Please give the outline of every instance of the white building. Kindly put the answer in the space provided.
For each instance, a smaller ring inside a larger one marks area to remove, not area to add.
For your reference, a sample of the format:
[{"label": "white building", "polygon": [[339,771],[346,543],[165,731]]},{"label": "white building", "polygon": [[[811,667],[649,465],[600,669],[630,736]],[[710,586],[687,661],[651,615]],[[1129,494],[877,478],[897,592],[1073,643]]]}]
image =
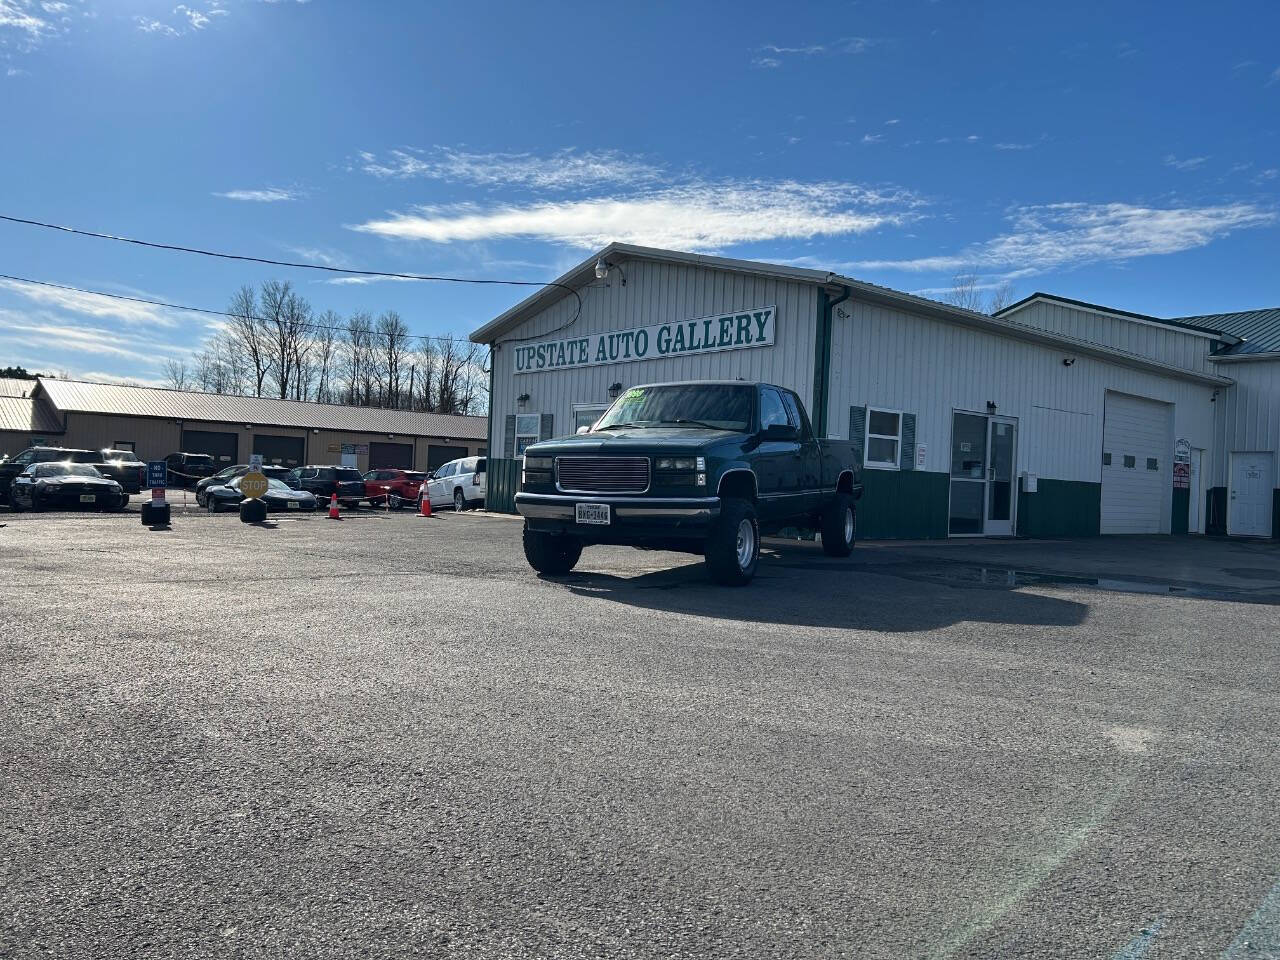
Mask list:
[{"label": "white building", "polygon": [[[858,530],[862,537],[1031,536],[1214,531],[1219,511],[1233,532],[1271,535],[1274,471],[1256,480],[1249,514],[1221,490],[1233,468],[1245,480],[1275,458],[1280,382],[1263,350],[1244,360],[1247,336],[1218,329],[1206,318],[1167,321],[1038,294],[990,317],[827,272],[613,244],[473,333],[472,339],[494,348],[489,436],[491,498],[500,509],[514,492],[517,458],[526,444],[591,423],[623,388],[637,384],[681,379],[736,378],[768,381],[792,388],[805,398],[819,434],[853,440],[862,451],[864,496],[859,505]],[[1239,407],[1270,410],[1269,419],[1236,435]],[[1234,393],[1237,369],[1251,370],[1248,400]]]}]

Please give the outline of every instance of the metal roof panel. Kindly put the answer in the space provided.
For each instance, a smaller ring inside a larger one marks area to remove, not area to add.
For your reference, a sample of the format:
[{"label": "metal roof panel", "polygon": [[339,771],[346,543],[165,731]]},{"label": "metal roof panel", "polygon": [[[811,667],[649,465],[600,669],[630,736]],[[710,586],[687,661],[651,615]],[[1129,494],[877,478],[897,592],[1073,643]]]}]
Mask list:
[{"label": "metal roof panel", "polygon": [[319,403],[263,397],[251,397],[41,378],[40,391],[61,411],[259,425],[342,431],[483,440],[487,435],[487,418]]}]

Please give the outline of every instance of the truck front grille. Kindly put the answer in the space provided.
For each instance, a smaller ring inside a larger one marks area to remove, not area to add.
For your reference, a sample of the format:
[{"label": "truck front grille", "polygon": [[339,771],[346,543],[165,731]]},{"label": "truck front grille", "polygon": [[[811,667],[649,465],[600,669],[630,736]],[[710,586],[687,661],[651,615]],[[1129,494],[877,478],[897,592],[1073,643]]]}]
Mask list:
[{"label": "truck front grille", "polygon": [[644,493],[650,486],[650,460],[646,457],[591,457],[559,457],[556,461],[558,486],[561,491],[591,493]]}]

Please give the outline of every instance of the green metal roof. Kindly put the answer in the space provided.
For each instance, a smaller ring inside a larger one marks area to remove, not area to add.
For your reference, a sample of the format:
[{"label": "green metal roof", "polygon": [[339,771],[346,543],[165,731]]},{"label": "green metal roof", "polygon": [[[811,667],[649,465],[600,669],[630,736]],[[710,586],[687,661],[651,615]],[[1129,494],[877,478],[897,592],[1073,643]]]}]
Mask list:
[{"label": "green metal roof", "polygon": [[1242,355],[1280,352],[1280,307],[1228,313],[1205,315],[1178,318],[1177,322],[1208,326],[1231,334],[1243,341],[1222,351],[1217,355]]}]

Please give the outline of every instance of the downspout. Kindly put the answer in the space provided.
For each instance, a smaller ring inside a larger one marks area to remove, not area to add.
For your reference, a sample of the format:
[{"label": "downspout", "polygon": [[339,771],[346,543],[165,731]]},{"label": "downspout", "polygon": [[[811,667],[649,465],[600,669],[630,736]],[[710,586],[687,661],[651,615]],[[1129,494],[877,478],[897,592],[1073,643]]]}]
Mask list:
[{"label": "downspout", "polygon": [[837,284],[843,292],[834,300],[830,299],[825,287],[820,289],[817,327],[815,341],[815,357],[813,397],[810,413],[815,432],[820,437],[827,437],[830,386],[831,346],[834,308],[850,298],[853,289],[846,284]]}]

